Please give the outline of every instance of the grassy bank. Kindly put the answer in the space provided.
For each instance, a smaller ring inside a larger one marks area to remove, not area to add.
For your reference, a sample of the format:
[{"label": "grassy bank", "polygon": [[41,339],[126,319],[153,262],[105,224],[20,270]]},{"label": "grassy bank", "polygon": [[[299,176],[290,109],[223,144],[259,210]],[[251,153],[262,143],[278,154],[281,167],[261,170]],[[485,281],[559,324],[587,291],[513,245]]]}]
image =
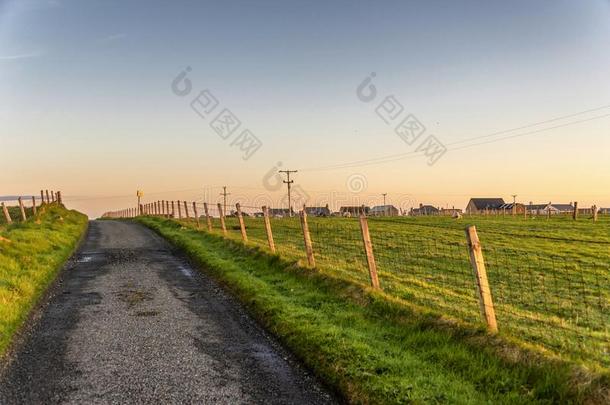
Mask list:
[{"label": "grassy bank", "polygon": [[0,356],[4,354],[14,334],[27,318],[30,311],[56,276],[60,268],[73,252],[87,226],[87,217],[75,211],[68,210],[56,204],[52,204],[43,208],[39,208],[37,216],[31,217],[26,222],[18,222],[11,225],[0,225]]},{"label": "grassy bank", "polygon": [[[381,286],[385,292],[400,300],[432,310],[475,327],[481,323],[478,301],[463,228],[468,224],[476,224],[482,244],[499,327],[501,333],[522,343],[601,372],[610,372],[610,238],[608,233],[609,217],[604,216],[596,223],[584,218],[576,222],[564,216],[528,218],[516,217],[477,216],[457,220],[447,217],[396,217],[368,219]],[[354,218],[321,218],[309,217],[309,224],[317,268],[323,273],[364,285],[369,285],[367,265],[363,250],[358,220]],[[301,228],[299,218],[271,218],[271,224],[278,254],[285,260],[297,261],[305,258]],[[269,252],[262,218],[245,217],[249,244]],[[227,217],[228,238],[241,241],[237,218]],[[213,218],[214,233],[221,235],[218,218]],[[194,221],[181,220],[185,226],[194,227]]]},{"label": "grassy bank", "polygon": [[379,293],[335,275],[306,269],[255,248],[250,248],[215,235],[197,231],[172,221],[156,218],[140,218],[141,222],[155,230],[187,253],[214,277],[233,291],[261,322],[276,335],[312,369],[348,400],[355,403],[534,403],[581,402],[602,403],[608,399],[608,376],[596,376],[567,362],[531,352],[500,337],[491,337],[481,330],[466,327],[410,305],[388,294]]}]

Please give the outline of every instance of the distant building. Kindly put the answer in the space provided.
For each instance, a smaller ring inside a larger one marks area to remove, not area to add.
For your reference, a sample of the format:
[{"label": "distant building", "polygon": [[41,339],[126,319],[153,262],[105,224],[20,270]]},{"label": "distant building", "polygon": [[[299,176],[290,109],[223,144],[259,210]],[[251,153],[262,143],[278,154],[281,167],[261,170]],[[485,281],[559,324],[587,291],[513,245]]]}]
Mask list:
[{"label": "distant building", "polygon": [[409,213],[410,216],[420,216],[439,215],[440,211],[438,208],[431,205],[427,205],[421,204],[420,203],[419,208],[412,208]]},{"label": "distant building", "polygon": [[548,206],[548,204],[528,204],[527,206],[528,212],[532,215],[543,215],[547,213],[546,210]]},{"label": "distant building", "polygon": [[524,214],[525,208],[527,207],[523,204],[519,203],[506,203],[502,205],[496,210],[494,211],[499,211],[500,213],[504,213],[509,214],[513,212],[513,205],[515,208],[515,213],[518,214]]},{"label": "distant building", "polygon": [[552,210],[551,211],[551,214],[561,214],[572,213],[574,209],[574,207],[572,203],[568,204],[553,204],[555,203],[548,205],[548,209]]},{"label": "distant building", "polygon": [[331,216],[331,212],[329,208],[328,203],[326,206],[322,207],[307,207],[305,208],[305,212],[310,216],[322,217],[326,217]]},{"label": "distant building", "polygon": [[[271,217],[286,217],[290,216],[290,210],[287,208],[269,208],[268,210],[270,218]],[[294,215],[294,211],[292,209],[293,213]]]},{"label": "distant building", "polygon": [[600,208],[598,211],[599,214],[603,214],[607,215],[610,214],[610,208]]},{"label": "distant building", "polygon": [[533,215],[548,215],[549,211],[551,215],[564,214],[572,213],[574,208],[573,204],[550,204],[531,204],[527,205],[528,211]]},{"label": "distant building", "polygon": [[462,214],[462,209],[450,208],[441,208],[439,214],[442,216],[457,216]]},{"label": "distant building", "polygon": [[505,201],[501,198],[471,198],[466,208],[466,213],[471,214],[480,214],[499,210],[501,206],[505,205]]},{"label": "distant building", "polygon": [[593,210],[592,207],[590,208],[579,208],[578,210],[578,214],[587,215],[591,215],[593,214]]},{"label": "distant building", "polygon": [[382,205],[378,206],[375,206],[371,208],[370,213],[371,216],[398,216],[399,214],[399,210],[395,207],[392,205]]},{"label": "distant building", "polygon": [[342,206],[339,211],[341,216],[351,217],[352,216],[359,216],[363,211],[365,215],[368,215],[370,211],[370,207],[366,206],[362,205],[364,206]]}]

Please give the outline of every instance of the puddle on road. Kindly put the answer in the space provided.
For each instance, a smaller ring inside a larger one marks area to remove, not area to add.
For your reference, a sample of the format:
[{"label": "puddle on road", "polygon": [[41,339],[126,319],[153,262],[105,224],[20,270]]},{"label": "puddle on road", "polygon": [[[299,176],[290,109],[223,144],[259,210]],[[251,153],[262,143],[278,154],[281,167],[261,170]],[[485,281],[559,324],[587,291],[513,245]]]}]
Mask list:
[{"label": "puddle on road", "polygon": [[192,272],[189,268],[182,266],[179,267],[180,272],[189,278],[193,278],[194,276]]}]

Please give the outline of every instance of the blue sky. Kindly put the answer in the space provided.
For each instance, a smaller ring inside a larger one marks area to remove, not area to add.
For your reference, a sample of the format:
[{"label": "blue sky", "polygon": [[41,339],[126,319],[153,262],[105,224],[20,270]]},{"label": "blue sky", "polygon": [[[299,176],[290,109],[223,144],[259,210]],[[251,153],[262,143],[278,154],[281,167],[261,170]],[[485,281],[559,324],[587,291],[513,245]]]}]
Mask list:
[{"label": "blue sky", "polygon": [[[468,195],[520,195],[526,200],[575,200],[610,205],[608,162],[610,118],[601,118],[521,137],[446,153],[432,168],[419,158],[331,171],[304,170],[412,151],[375,113],[375,105],[360,102],[355,88],[373,71],[380,96],[393,95],[444,144],[610,105],[610,3],[606,1],[568,1],[458,2],[442,1],[390,2],[254,1],[214,2],[210,1],[0,1],[0,143],[4,164],[15,169],[2,172],[3,194],[33,193],[44,184],[61,189],[91,213],[125,204],[120,198],[97,201],[94,197],[129,196],[137,188],[158,192],[228,185],[265,192],[260,179],[279,160],[287,167],[301,169],[297,179],[313,198],[319,192],[346,190],[346,179],[355,174],[365,177],[370,196],[381,192],[408,194],[417,202],[463,206]],[[195,93],[207,88],[264,143],[260,150],[247,161],[189,108],[190,97],[180,98],[171,93],[170,82],[188,65]],[[609,113],[608,108],[571,119],[586,119]]]}]

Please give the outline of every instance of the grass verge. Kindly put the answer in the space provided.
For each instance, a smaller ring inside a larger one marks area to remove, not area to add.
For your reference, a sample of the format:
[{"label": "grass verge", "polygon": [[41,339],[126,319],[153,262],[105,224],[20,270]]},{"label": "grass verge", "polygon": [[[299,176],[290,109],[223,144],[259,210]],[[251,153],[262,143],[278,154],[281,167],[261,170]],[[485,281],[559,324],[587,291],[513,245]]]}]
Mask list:
[{"label": "grass verge", "polygon": [[210,234],[187,228],[173,221],[156,218],[145,217],[138,220],[158,233],[183,250],[212,276],[228,288],[248,307],[252,314],[298,356],[310,368],[350,403],[606,403],[609,398],[610,376],[603,374],[595,374],[565,361],[531,352],[500,337],[489,336],[483,331],[470,328],[404,303],[389,296],[333,276],[304,268],[254,248]]},{"label": "grass verge", "polygon": [[3,226],[0,230],[0,357],[5,353],[15,333],[21,326],[30,312],[56,276],[60,268],[71,255],[76,247],[87,226],[87,217],[79,212],[65,209],[55,203],[38,209],[38,214],[25,221]]}]

